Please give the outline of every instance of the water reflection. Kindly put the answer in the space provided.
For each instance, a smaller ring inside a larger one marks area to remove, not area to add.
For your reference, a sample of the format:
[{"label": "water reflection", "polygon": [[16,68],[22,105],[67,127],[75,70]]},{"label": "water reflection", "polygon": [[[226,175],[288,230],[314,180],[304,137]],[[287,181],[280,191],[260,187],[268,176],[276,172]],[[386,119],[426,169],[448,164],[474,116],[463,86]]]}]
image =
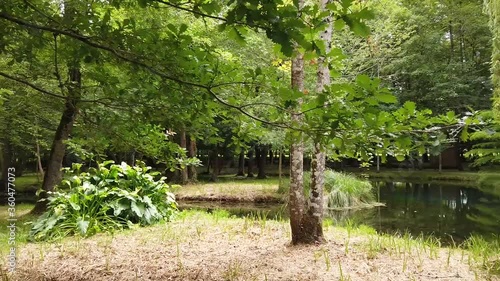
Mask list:
[{"label": "water reflection", "polygon": [[[356,211],[350,214],[350,219],[360,223],[368,224],[380,231],[390,233],[407,231],[415,235],[422,233],[426,235],[433,235],[449,241],[452,239],[456,242],[460,242],[472,233],[477,233],[483,235],[500,234],[500,196],[484,193],[477,189],[450,185],[391,182],[373,182],[379,201],[385,203],[386,207],[378,207],[374,209]],[[339,223],[343,223],[345,215],[338,219],[333,212],[332,215]]]},{"label": "water reflection", "polygon": [[[471,234],[475,233],[486,236],[493,234],[500,234],[500,194],[483,193],[478,189],[442,184],[395,182],[373,182],[375,192],[379,202],[385,203],[385,207],[377,207],[369,209],[340,211],[332,211],[327,214],[340,226],[348,221],[355,223],[370,225],[380,232],[387,233],[402,233],[407,231],[416,236],[421,234],[439,237],[443,243],[461,242]],[[196,202],[184,207],[206,209],[210,210],[220,208],[224,209],[236,216],[244,216],[251,215],[260,217],[264,216],[271,219],[288,217],[287,208],[278,204],[224,204]]]}]

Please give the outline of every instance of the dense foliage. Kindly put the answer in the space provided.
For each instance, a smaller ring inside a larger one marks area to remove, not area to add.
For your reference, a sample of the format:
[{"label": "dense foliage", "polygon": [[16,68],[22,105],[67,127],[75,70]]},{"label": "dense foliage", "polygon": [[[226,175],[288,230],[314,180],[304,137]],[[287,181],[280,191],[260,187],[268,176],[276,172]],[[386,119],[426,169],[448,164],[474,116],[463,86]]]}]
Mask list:
[{"label": "dense foliage", "polygon": [[31,240],[49,240],[71,235],[76,235],[87,237],[99,232],[103,232],[132,227],[134,225],[148,225],[170,219],[177,209],[174,195],[170,191],[171,187],[164,182],[164,178],[154,180],[159,173],[149,171],[150,167],[142,165],[132,167],[124,163],[117,165],[109,161],[99,164],[97,168],[91,168],[86,172],[80,172],[81,165],[74,165],[73,170],[68,172],[66,177],[56,191],[50,193],[48,211],[35,222],[30,233]]}]

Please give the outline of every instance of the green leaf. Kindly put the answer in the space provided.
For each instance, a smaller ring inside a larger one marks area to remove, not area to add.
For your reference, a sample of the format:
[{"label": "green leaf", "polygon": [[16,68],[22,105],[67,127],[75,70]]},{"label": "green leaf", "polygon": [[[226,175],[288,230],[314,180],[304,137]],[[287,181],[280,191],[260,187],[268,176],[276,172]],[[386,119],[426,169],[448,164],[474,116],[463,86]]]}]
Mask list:
[{"label": "green leaf", "polygon": [[178,34],[184,33],[188,28],[188,26],[186,24],[182,23],[179,28],[179,30]]},{"label": "green leaf", "polygon": [[238,43],[242,45],[245,44],[245,39],[244,37],[237,28],[233,26],[233,27],[229,29],[229,37],[233,39]]},{"label": "green leaf", "polygon": [[403,107],[407,110],[410,115],[413,115],[415,112],[416,108],[416,104],[414,102],[408,101],[404,103]]},{"label": "green leaf", "polygon": [[82,236],[86,236],[89,225],[89,221],[87,221],[80,217],[78,217],[77,220],[77,227],[79,231],[79,232]]},{"label": "green leaf", "polygon": [[362,74],[363,75],[358,75],[356,78],[356,83],[360,86],[366,89],[372,88],[371,87],[371,80],[369,76]]},{"label": "green leaf", "polygon": [[375,96],[375,98],[381,102],[386,103],[395,103],[397,102],[397,98],[393,94],[387,93],[376,93]]},{"label": "green leaf", "polygon": [[334,23],[334,27],[336,31],[340,31],[344,28],[346,24],[344,20],[340,18],[341,19],[337,19]]},{"label": "green leaf", "polygon": [[257,67],[255,71],[255,75],[258,76],[262,74],[262,70],[261,67]]},{"label": "green leaf", "polygon": [[131,205],[131,209],[140,219],[144,214],[145,210],[145,206],[144,203],[140,202],[132,202]]}]

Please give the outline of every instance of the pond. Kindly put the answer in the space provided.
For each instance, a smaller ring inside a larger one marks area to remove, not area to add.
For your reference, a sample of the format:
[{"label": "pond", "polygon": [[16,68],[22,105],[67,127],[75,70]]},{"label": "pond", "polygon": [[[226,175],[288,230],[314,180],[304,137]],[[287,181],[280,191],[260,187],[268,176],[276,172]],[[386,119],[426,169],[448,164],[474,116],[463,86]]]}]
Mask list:
[{"label": "pond", "polygon": [[[330,211],[327,216],[335,221],[339,226],[348,223],[369,225],[381,233],[401,233],[408,232],[415,236],[422,234],[434,236],[441,239],[443,244],[460,243],[473,233],[485,236],[500,234],[500,195],[495,195],[473,188],[462,186],[433,183],[429,184],[394,182],[373,182],[375,196],[386,206],[367,209],[343,211]],[[254,204],[250,203],[240,204],[229,204],[209,202],[181,202],[181,208],[193,208],[211,211],[215,209],[223,209],[234,215],[241,217],[250,215],[264,217],[269,219],[284,218],[288,216],[286,207],[279,204]]]}]

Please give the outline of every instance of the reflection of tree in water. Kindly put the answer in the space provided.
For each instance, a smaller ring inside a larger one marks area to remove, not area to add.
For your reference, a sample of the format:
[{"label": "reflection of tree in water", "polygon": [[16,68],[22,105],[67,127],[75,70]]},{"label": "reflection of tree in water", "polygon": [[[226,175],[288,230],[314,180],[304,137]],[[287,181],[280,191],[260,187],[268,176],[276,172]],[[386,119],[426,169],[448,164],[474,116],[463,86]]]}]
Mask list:
[{"label": "reflection of tree in water", "polygon": [[[375,183],[380,201],[386,204],[386,207],[378,208],[370,213],[365,211],[356,213],[352,216],[360,217],[355,220],[364,220],[364,223],[375,227],[378,231],[391,233],[408,231],[414,235],[422,233],[426,235],[433,235],[449,241],[451,235],[456,242],[460,242],[473,232],[482,234],[491,233],[499,233],[500,213],[499,196],[489,196],[476,189],[446,185],[390,182],[392,183]],[[349,214],[343,214],[344,218]]]}]

